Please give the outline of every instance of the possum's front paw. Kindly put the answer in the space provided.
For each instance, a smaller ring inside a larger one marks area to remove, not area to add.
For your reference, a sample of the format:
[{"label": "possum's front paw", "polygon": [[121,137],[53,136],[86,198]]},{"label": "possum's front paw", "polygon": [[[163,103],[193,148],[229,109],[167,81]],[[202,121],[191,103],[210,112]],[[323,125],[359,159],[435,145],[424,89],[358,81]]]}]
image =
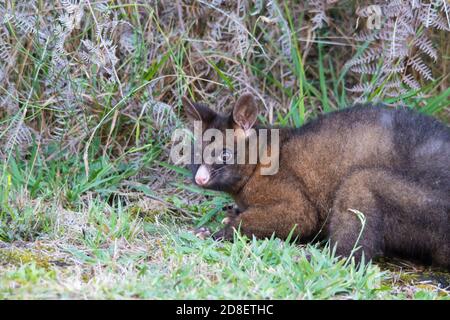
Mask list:
[{"label": "possum's front paw", "polygon": [[221,222],[225,225],[224,228],[216,232],[212,235],[213,239],[218,241],[222,240],[226,240],[230,241],[233,240],[234,230],[235,226],[238,225],[239,214],[240,214],[239,210],[235,208],[234,208],[227,210],[227,215]]},{"label": "possum's front paw", "polygon": [[227,225],[227,226],[220,230],[214,233],[213,232],[212,238],[217,241],[227,240],[228,241],[232,241],[233,239],[234,229],[231,225]]},{"label": "possum's front paw", "polygon": [[236,218],[241,212],[239,208],[233,205],[229,205],[222,208],[222,210],[226,212],[227,217]]},{"label": "possum's front paw", "polygon": [[194,230],[194,234],[198,237],[203,240],[207,238],[212,237],[213,239],[218,241],[223,240],[233,240],[234,227],[237,223],[237,220],[240,213],[239,209],[230,205],[229,207],[224,207],[223,210],[226,211],[226,217],[220,222],[226,226],[217,232],[213,233],[208,228],[204,227],[199,228]]},{"label": "possum's front paw", "polygon": [[203,240],[210,237],[211,236],[211,232],[208,228],[204,227],[202,227],[195,230],[194,229],[194,234],[199,238]]},{"label": "possum's front paw", "polygon": [[223,210],[226,211],[226,217],[220,222],[223,224],[227,226],[228,225],[233,225],[238,218],[239,214],[241,213],[239,209],[237,207],[231,206],[227,206],[229,207],[224,207]]}]

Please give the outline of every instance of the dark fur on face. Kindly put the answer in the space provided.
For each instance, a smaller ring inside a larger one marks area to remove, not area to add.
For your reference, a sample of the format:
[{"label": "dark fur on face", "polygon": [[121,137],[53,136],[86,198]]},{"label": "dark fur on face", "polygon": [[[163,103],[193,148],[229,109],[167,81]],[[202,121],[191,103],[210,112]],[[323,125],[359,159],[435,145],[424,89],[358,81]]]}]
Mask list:
[{"label": "dark fur on face", "polygon": [[[184,108],[188,118],[192,121],[201,121],[203,132],[209,129],[217,129],[221,131],[224,138],[226,137],[225,130],[242,128],[244,130],[252,128],[256,121],[257,113],[257,108],[252,95],[244,95],[236,104],[230,114],[224,115],[219,114],[213,111],[203,104],[192,103],[188,100],[184,100]],[[256,165],[248,164],[238,164],[234,161],[237,155],[237,144],[235,140],[232,154],[232,158],[227,163],[219,164],[204,164],[208,169],[210,173],[210,179],[208,183],[201,186],[212,190],[223,191],[230,193],[237,193],[253,173]],[[193,181],[195,184],[195,175],[201,165],[193,164],[189,166],[193,174]],[[204,141],[201,152],[205,149],[210,142]],[[249,150],[248,141],[246,141],[246,156]],[[192,148],[193,154],[196,150]],[[225,147],[225,138],[223,144]]]},{"label": "dark fur on face", "polygon": [[[241,233],[260,238],[269,237],[273,235],[286,239],[292,230],[301,241],[309,241],[313,239],[329,239],[332,245],[336,245],[338,255],[349,256],[356,245],[362,247],[353,255],[359,260],[364,252],[366,260],[383,255],[406,257],[450,269],[450,130],[445,125],[430,117],[405,109],[389,109],[380,105],[356,105],[356,106],[322,116],[298,129],[285,128],[280,130],[280,161],[278,174],[270,176],[260,175],[261,164],[251,165],[225,164],[211,167],[211,179],[202,187],[229,192],[233,196],[241,213],[230,215],[226,227],[215,234],[217,239],[232,239],[234,230],[239,228]],[[202,121],[206,128],[240,128],[246,130],[256,124],[257,106],[252,96],[247,94],[240,98],[229,115],[219,115],[203,105],[185,104],[186,112],[189,118]],[[362,231],[358,211],[364,214],[366,222]],[[199,172],[199,165],[193,168],[194,176]],[[200,173],[197,180],[202,182]]]}]

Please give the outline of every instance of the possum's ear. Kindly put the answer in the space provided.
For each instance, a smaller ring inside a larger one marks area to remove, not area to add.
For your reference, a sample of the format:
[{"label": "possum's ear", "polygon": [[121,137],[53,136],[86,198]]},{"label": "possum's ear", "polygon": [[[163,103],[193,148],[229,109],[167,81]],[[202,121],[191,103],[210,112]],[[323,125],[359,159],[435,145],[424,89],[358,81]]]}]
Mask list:
[{"label": "possum's ear", "polygon": [[183,97],[182,99],[183,107],[185,113],[187,117],[191,122],[198,121],[204,122],[206,123],[210,122],[215,118],[217,114],[207,106],[208,105],[198,103],[194,103],[187,98]]},{"label": "possum's ear", "polygon": [[241,96],[236,103],[233,110],[233,119],[236,124],[242,129],[246,131],[253,127],[253,126],[256,121],[258,113],[258,108],[256,104],[255,100],[252,94],[246,93]]}]

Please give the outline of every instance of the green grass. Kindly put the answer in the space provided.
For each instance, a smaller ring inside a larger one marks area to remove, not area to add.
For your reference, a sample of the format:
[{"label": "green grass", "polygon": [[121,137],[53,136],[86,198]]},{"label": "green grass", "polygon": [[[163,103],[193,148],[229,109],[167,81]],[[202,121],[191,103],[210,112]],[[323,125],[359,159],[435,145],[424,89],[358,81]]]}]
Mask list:
[{"label": "green grass", "polygon": [[[216,242],[211,239],[201,240],[192,233],[195,228],[203,225],[217,230],[224,215],[220,209],[230,203],[230,198],[220,193],[202,190],[188,183],[188,170],[164,162],[149,160],[152,164],[169,170],[178,179],[168,194],[162,197],[144,184],[135,180],[124,193],[122,184],[129,181],[129,177],[140,171],[139,167],[127,166],[119,159],[98,158],[90,160],[90,177],[86,179],[83,162],[81,157],[48,159],[46,154],[32,153],[29,161],[19,161],[11,157],[3,173],[4,184],[0,191],[1,208],[0,215],[0,299],[46,299],[57,298],[80,299],[125,299],[129,298],[162,299],[166,298],[181,299],[450,299],[448,291],[443,290],[435,280],[431,282],[416,277],[426,271],[411,265],[365,263],[357,267],[351,259],[338,259],[326,244],[298,245],[275,238],[263,240],[248,239],[235,234],[235,242]],[[202,201],[188,201],[192,195],[197,195]]]},{"label": "green grass", "polygon": [[[215,209],[230,200],[216,195],[200,206],[178,203],[178,207],[187,209],[193,216],[188,218],[164,205],[157,207],[151,199],[144,197],[139,201],[125,203],[117,196],[110,206],[98,196],[71,209],[54,204],[46,207],[41,203],[27,198],[26,191],[18,192],[12,186],[10,204],[25,204],[12,211],[3,211],[0,217],[0,226],[2,241],[0,245],[0,299],[126,299],[130,298],[157,299],[401,299],[449,299],[448,293],[438,288],[436,284],[420,281],[411,276],[406,283],[399,282],[399,274],[370,263],[356,266],[352,259],[338,259],[326,244],[299,245],[274,238],[263,240],[249,239],[236,234],[234,242],[216,242],[211,239],[202,240],[196,237],[192,231],[196,224],[218,227],[221,216]],[[178,202],[168,197],[165,201],[170,204]]]},{"label": "green grass", "polygon": [[[138,236],[131,236],[128,224],[115,226],[118,237],[114,237],[114,232],[96,230],[95,242],[89,235],[77,245],[59,246],[44,242],[39,249],[34,248],[36,255],[31,254],[30,249],[2,248],[0,254],[4,263],[0,275],[0,299],[27,298],[85,298],[108,299],[112,298],[185,299],[347,299],[404,298],[404,293],[393,294],[390,285],[382,284],[390,279],[388,273],[381,272],[376,265],[356,266],[334,258],[330,250],[312,246],[300,247],[274,239],[261,241],[237,238],[234,243],[217,243],[211,240],[202,241],[183,228],[151,223],[136,223]],[[439,292],[430,285],[430,289],[418,289],[412,298],[439,298]],[[52,256],[59,256],[58,260],[52,260]]]}]

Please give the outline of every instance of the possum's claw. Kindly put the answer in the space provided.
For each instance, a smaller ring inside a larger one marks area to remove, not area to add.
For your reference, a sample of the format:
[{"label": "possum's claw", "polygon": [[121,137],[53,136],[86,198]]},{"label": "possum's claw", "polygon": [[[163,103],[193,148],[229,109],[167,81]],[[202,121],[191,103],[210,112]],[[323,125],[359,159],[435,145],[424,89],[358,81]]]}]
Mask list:
[{"label": "possum's claw", "polygon": [[220,222],[223,224],[227,225],[231,223],[232,222],[232,218],[230,217],[226,217]]},{"label": "possum's claw", "polygon": [[227,216],[233,217],[237,217],[241,212],[239,208],[233,205],[229,205],[222,208],[222,210],[226,212]]},{"label": "possum's claw", "polygon": [[211,236],[211,232],[208,228],[204,227],[202,227],[195,230],[194,229],[194,234],[199,238],[203,240],[210,237]]},{"label": "possum's claw", "polygon": [[228,225],[222,229],[216,232],[212,235],[212,238],[217,241],[224,241],[224,240],[228,241],[232,241],[233,239],[234,228]]}]

